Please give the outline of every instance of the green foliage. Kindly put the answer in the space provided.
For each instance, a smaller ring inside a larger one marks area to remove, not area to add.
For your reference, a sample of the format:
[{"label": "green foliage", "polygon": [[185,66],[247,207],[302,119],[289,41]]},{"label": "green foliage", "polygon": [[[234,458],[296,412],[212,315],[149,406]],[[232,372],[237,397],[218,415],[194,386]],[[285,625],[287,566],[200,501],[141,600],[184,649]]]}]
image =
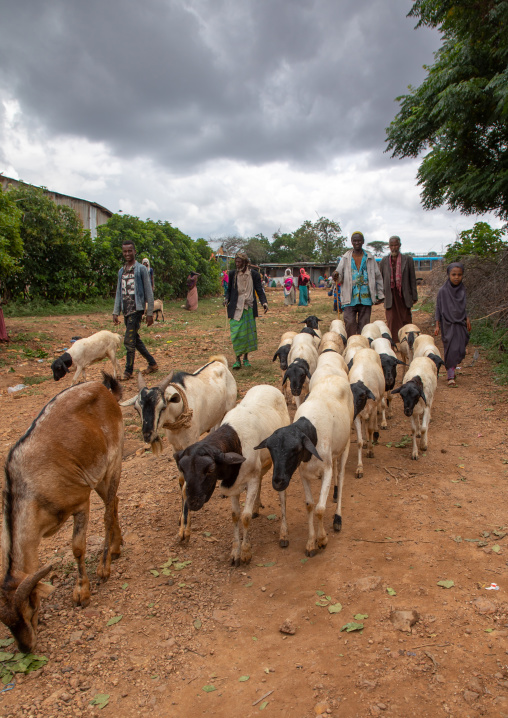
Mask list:
[{"label": "green foliage", "polygon": [[388,246],[388,242],[375,240],[377,241],[368,242],[367,246],[371,248],[375,256],[382,256],[385,250]]},{"label": "green foliage", "polygon": [[426,67],[427,77],[418,88],[410,87],[409,93],[398,98],[401,109],[387,130],[388,149],[394,158],[416,157],[426,151],[418,172],[418,183],[422,188],[421,198],[424,208],[433,209],[444,204],[468,214],[492,211],[502,218],[508,218],[508,35],[508,3],[490,0],[416,0],[409,15],[419,19],[417,27],[423,25],[439,29],[444,40],[432,66]]},{"label": "green foliage", "polygon": [[22,255],[23,245],[20,233],[21,211],[8,191],[4,192],[0,186],[0,290],[2,289],[6,278],[19,270],[19,259]]},{"label": "green foliage", "polygon": [[200,296],[220,293],[220,269],[216,262],[210,261],[212,250],[203,238],[195,242],[168,222],[141,221],[138,217],[114,215],[107,224],[99,227],[97,239],[92,240],[89,232],[84,230],[77,214],[70,207],[56,205],[41,188],[23,185],[0,194],[0,284],[4,276],[7,293],[16,306],[28,301],[36,305],[63,302],[88,302],[113,296],[116,289],[118,271],[122,263],[121,247],[123,239],[132,239],[136,244],[138,260],[147,255],[155,274],[156,296],[162,298],[183,297],[187,292],[186,279],[192,269],[200,274],[198,285]]},{"label": "green foliage", "polygon": [[268,262],[292,264],[302,262],[334,262],[346,251],[345,238],[341,233],[340,223],[321,217],[314,222],[307,220],[295,231],[283,233],[278,231],[273,234],[271,243],[262,233],[250,238],[243,238],[235,235],[218,239],[227,255],[232,255],[241,250],[246,251],[252,263],[257,265]]},{"label": "green foliage", "polygon": [[23,246],[19,270],[6,279],[5,283],[10,296],[16,299],[25,299],[41,298],[48,301],[65,300],[70,298],[83,299],[95,294],[95,277],[89,260],[92,244],[89,232],[83,230],[78,215],[69,207],[56,205],[41,189],[26,185],[10,189],[8,193],[10,200],[15,202],[22,214],[22,220],[19,228]]},{"label": "green foliage", "polygon": [[495,382],[501,384],[508,385],[508,331],[504,325],[496,325],[490,320],[472,321],[472,331],[470,335],[470,343],[474,346],[482,346],[487,352],[487,358],[491,361],[494,366]]},{"label": "green foliage", "polygon": [[107,224],[98,227],[97,245],[101,247],[94,255],[96,271],[100,268],[108,278],[107,285],[112,292],[116,289],[118,271],[122,262],[121,248],[123,240],[130,239],[135,243],[138,261],[147,256],[154,271],[155,297],[167,299],[184,296],[187,291],[186,280],[190,271],[199,272],[198,289],[200,296],[220,293],[220,269],[217,263],[210,260],[212,250],[203,238],[196,242],[166,221],[141,220],[134,216],[114,214]]},{"label": "green foliage", "polygon": [[447,263],[456,261],[465,256],[474,255],[485,258],[494,258],[508,248],[508,243],[502,239],[505,233],[505,229],[493,229],[487,222],[477,222],[472,229],[466,230],[459,233],[457,241],[451,245],[447,245],[447,250],[445,254],[445,259]]}]

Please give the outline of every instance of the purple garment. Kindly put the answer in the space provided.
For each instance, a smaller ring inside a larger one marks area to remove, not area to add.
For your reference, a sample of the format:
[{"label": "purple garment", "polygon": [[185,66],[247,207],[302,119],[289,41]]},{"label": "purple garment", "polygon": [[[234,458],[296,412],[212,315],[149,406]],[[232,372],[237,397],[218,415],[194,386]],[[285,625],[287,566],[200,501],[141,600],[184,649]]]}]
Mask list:
[{"label": "purple garment", "polygon": [[[437,297],[435,318],[439,322],[444,348],[444,362],[447,369],[457,366],[464,359],[469,338],[466,323],[467,316],[466,307],[466,290],[462,282],[456,287],[448,279],[439,291]],[[459,263],[453,263],[447,267],[448,276],[453,267],[464,267]]]}]

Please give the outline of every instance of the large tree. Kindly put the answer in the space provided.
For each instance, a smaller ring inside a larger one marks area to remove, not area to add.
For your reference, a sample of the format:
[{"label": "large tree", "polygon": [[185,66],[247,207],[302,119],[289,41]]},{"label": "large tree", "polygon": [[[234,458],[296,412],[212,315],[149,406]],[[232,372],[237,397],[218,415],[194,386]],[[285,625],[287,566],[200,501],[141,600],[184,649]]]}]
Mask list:
[{"label": "large tree", "polygon": [[12,196],[9,192],[4,192],[0,186],[0,294],[2,294],[5,288],[5,280],[16,272],[20,270],[18,259],[22,256],[23,244],[20,233],[20,226],[22,213],[20,209]]},{"label": "large tree", "polygon": [[409,93],[398,98],[401,109],[387,130],[388,151],[395,157],[417,157],[426,152],[417,174],[424,209],[433,209],[445,204],[466,214],[492,212],[504,219],[508,219],[508,5],[505,0],[417,0],[408,15],[418,19],[416,27],[425,26],[438,29],[442,36],[442,46],[435,55],[435,64],[426,67],[427,77],[418,88],[409,87]]},{"label": "large tree", "polygon": [[388,242],[379,240],[375,240],[368,243],[367,246],[371,248],[375,256],[382,256],[388,246]]}]

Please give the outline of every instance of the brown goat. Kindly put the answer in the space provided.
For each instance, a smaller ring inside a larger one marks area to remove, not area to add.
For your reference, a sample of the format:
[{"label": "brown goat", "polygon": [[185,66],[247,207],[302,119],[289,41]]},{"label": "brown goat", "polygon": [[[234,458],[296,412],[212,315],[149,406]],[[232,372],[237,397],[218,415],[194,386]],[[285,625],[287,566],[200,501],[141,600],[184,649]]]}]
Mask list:
[{"label": "brown goat", "polygon": [[76,605],[87,606],[90,601],[90,586],[85,567],[86,533],[89,518],[90,492],[95,489],[105,504],[105,539],[97,574],[102,579],[108,579],[112,559],[120,554],[122,539],[118,519],[118,499],[116,495],[120,479],[123,443],[123,417],[118,402],[121,397],[121,389],[115,379],[103,372],[104,383],[92,382],[73,386],[61,392],[46,405],[24,435],[9,452],[5,467],[2,540],[3,578],[0,587],[0,618],[13,634],[21,651],[30,653],[35,647],[40,600],[54,590],[51,586],[40,582],[52,569],[52,563],[38,570],[38,549],[41,539],[55,534],[71,515],[74,519],[72,549],[78,565],[78,575],[72,598]]}]

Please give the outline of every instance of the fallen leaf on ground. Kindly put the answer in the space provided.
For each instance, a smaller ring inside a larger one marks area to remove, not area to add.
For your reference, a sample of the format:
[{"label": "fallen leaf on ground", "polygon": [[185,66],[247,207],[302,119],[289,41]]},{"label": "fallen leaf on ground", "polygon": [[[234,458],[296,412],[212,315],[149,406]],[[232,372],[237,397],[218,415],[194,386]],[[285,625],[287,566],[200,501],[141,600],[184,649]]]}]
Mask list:
[{"label": "fallen leaf on ground", "polygon": [[437,585],[447,589],[449,589],[455,585],[453,580],[442,580],[437,582]]},{"label": "fallen leaf on ground", "polygon": [[364,624],[363,623],[355,622],[349,622],[343,626],[340,630],[341,632],[344,631],[348,632],[359,631],[363,629],[364,628]]},{"label": "fallen leaf on ground", "polygon": [[107,622],[107,626],[109,626],[113,625],[117,623],[121,620],[123,616],[122,615],[118,615],[118,616],[113,617]]}]

